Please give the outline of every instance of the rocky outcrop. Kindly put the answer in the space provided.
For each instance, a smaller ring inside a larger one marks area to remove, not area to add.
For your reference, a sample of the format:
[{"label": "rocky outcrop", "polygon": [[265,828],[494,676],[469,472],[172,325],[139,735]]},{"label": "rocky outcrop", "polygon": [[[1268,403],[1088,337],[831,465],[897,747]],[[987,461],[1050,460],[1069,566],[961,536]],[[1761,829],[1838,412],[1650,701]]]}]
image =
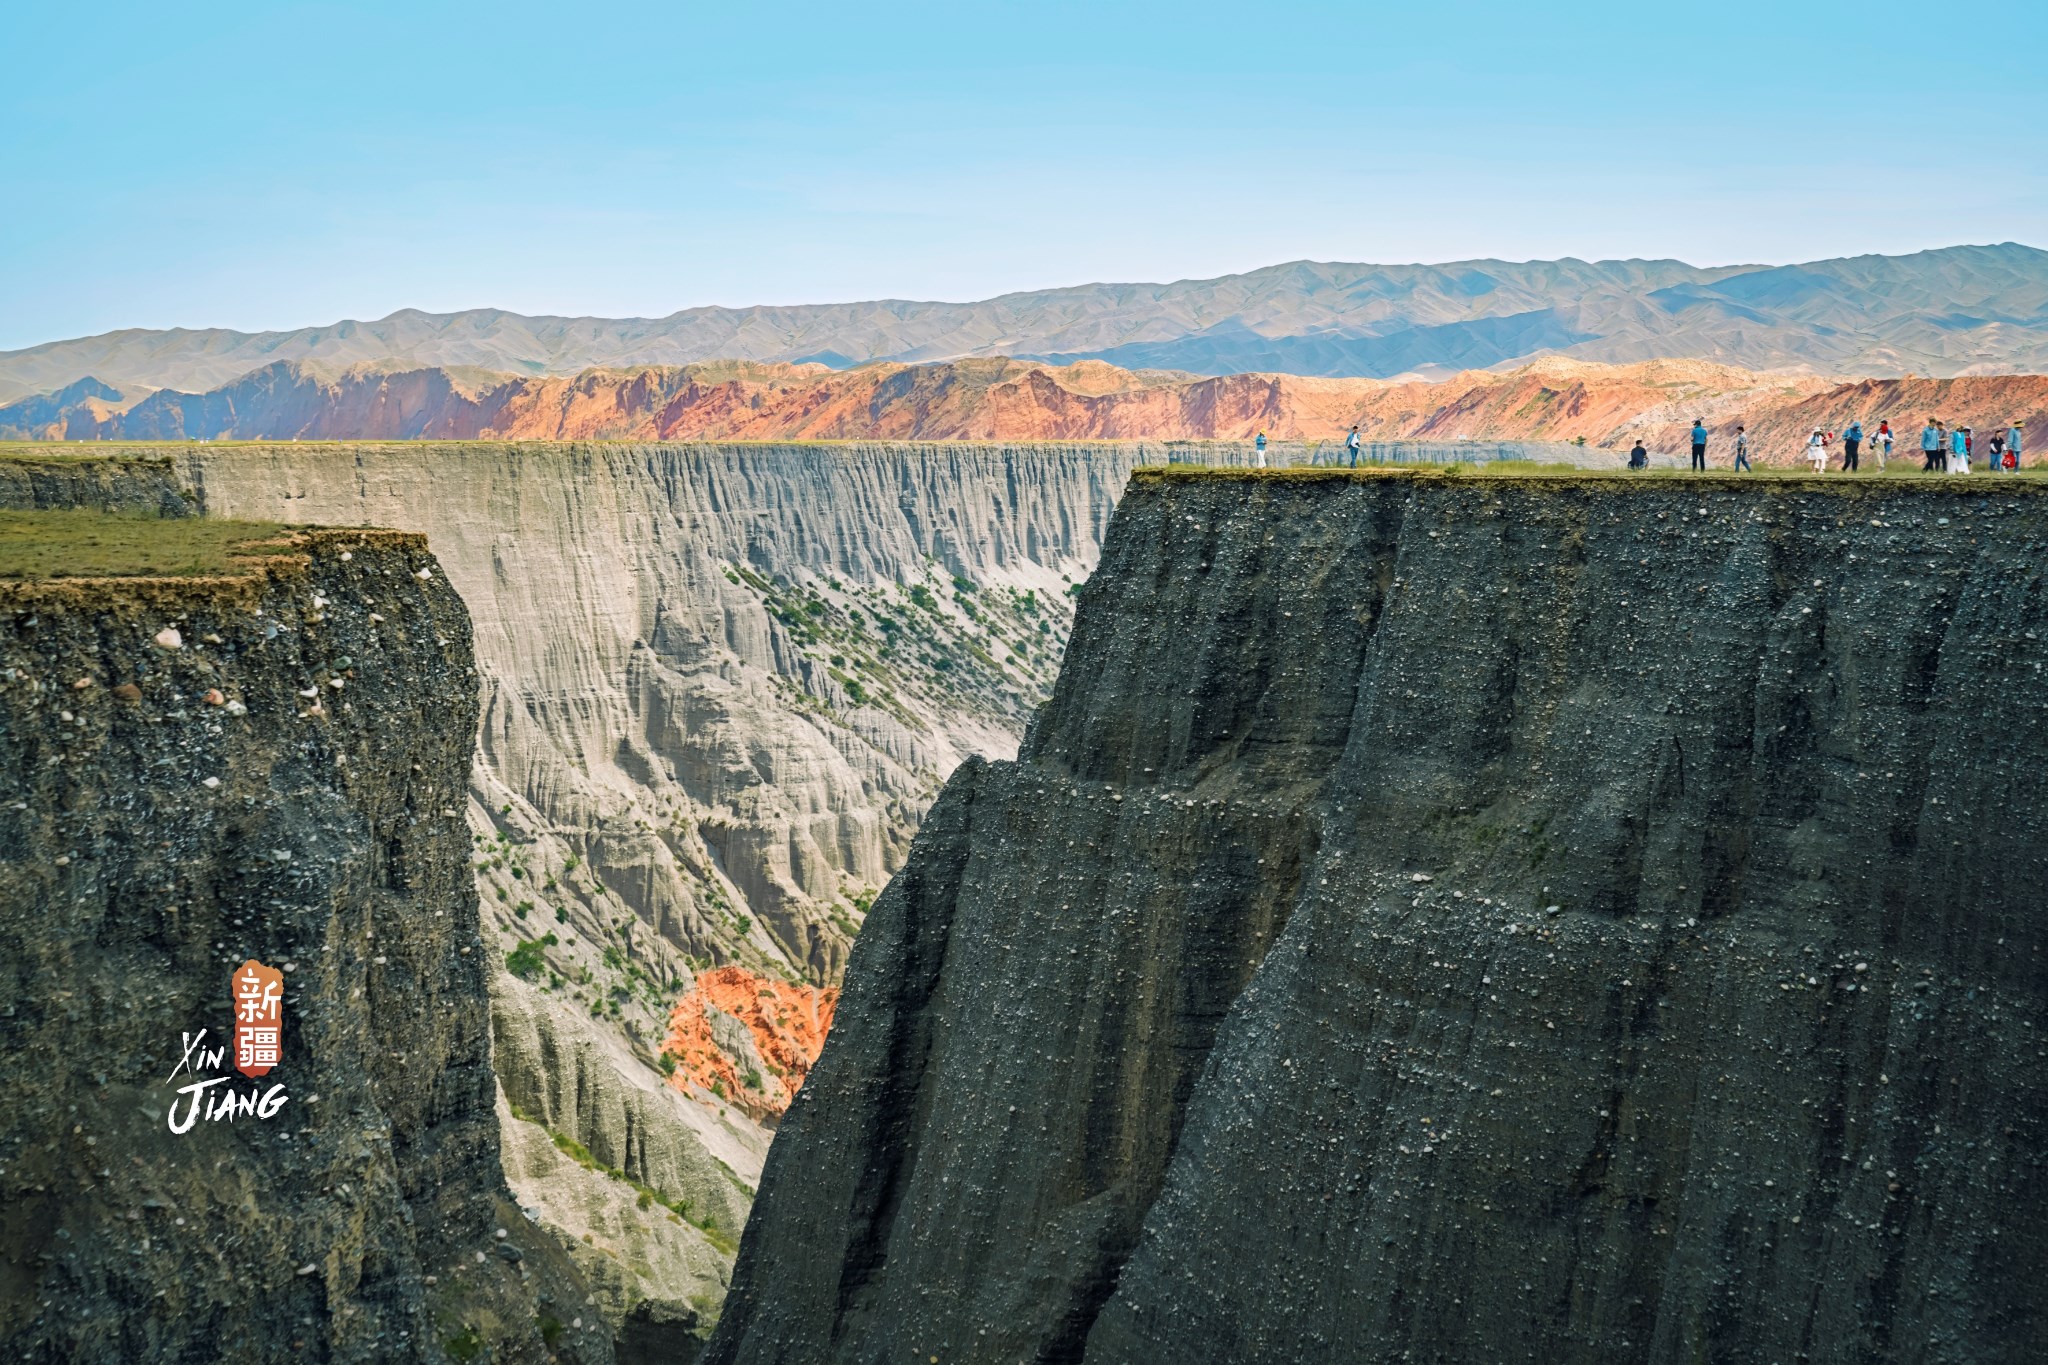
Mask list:
[{"label": "rocky outcrop", "polygon": [[0,461],[0,509],[19,510],[83,508],[159,517],[189,517],[197,514],[196,498],[179,483],[173,459],[165,454],[131,454],[106,458],[57,452],[25,454],[17,452]]},{"label": "rocky outcrop", "polygon": [[[467,614],[418,536],[373,531],[299,533],[237,577],[0,583],[0,1021],[11,1097],[0,1123],[0,1339],[24,1360],[248,1360],[610,1359],[610,1342],[562,1251],[515,1212],[498,1168],[486,981],[464,808],[478,697]],[[238,1072],[230,975],[252,958],[282,973],[281,1050],[268,1072]]]},{"label": "rocky outcrop", "polygon": [[663,1084],[657,1071],[637,1061],[610,1030],[551,1005],[543,994],[515,981],[501,983],[492,1005],[498,1075],[513,1113],[581,1146],[602,1171],[618,1170],[635,1185],[651,1188],[666,1200],[687,1204],[696,1224],[733,1242],[745,1219],[767,1144],[753,1125],[721,1120],[717,1111],[692,1102]]},{"label": "rocky outcrop", "polygon": [[663,1055],[675,1067],[670,1083],[680,1089],[707,1091],[766,1121],[783,1114],[819,1055],[830,1027],[839,990],[765,978],[737,966],[703,971],[672,1013]]},{"label": "rocky outcrop", "polygon": [[1015,761],[962,765],[857,943],[832,1035],[777,1138],[709,1359],[722,1362],[1811,1359],[2024,1362],[2048,1352],[2048,1317],[2033,1282],[2048,1253],[2048,1177],[2034,1140],[2048,1118],[2048,937],[2035,906],[2048,873],[2048,817],[2035,780],[2047,755],[2048,503],[2029,487],[1396,476],[1140,474],[1119,510],[1052,696]]}]

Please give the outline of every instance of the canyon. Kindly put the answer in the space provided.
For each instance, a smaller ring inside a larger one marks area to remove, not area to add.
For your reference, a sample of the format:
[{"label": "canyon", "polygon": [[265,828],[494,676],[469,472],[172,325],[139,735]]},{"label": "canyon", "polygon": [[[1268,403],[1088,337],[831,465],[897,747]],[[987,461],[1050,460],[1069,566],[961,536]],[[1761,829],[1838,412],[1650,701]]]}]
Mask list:
[{"label": "canyon", "polygon": [[1854,419],[1873,429],[1882,417],[1910,441],[1928,415],[1987,431],[2017,419],[2048,430],[2048,375],[1836,380],[1671,359],[1605,366],[1552,355],[1506,372],[1467,372],[1438,381],[1334,379],[1282,374],[1194,375],[1122,370],[1095,361],[1064,366],[1000,359],[833,370],[821,365],[716,364],[596,371],[555,378],[464,371],[361,368],[332,374],[281,361],[208,393],[118,392],[89,380],[65,392],[0,407],[0,438],[89,441],[449,439],[659,441],[1244,441],[1261,432],[1329,458],[1355,423],[1367,442],[1480,440],[1585,444],[1597,450],[1624,449],[1639,436],[1657,451],[1683,452],[1694,418],[1705,419],[1718,452],[1729,450],[1737,424],[1746,425],[1760,463],[1791,463],[1816,425],[1835,432]]},{"label": "canyon", "polygon": [[[1330,479],[1194,475],[1167,443],[845,444],[308,442],[15,451],[0,462],[6,504],[327,524],[334,545],[419,544],[366,524],[426,533],[463,629],[470,702],[447,701],[450,679],[382,672],[377,725],[361,744],[410,754],[431,733],[461,844],[436,882],[473,920],[464,1198],[493,1205],[547,1296],[557,1341],[572,1318],[592,1359],[665,1360],[716,1333],[718,1359],[862,1359],[866,1348],[1135,1360],[1136,1342],[1294,1359],[1322,1346],[1294,1325],[1351,1301],[1327,1329],[1427,1352],[1533,1331],[1510,1302],[1455,1329],[1437,1308],[1390,1325],[1352,1300],[1292,1269],[1250,1279],[1286,1324],[1220,1288],[1178,1335],[1154,1305],[1189,1273],[1189,1238],[1225,1243],[1269,1214],[1382,1277],[1462,1258],[1510,1273],[1460,1240],[1505,1209],[1517,1238],[1563,1207],[1612,1237],[1542,1338],[1573,1359],[1625,1359],[1616,1342],[1734,1340],[1730,1317],[1791,1313],[1721,1193],[1790,1187],[1817,1140],[1856,1165],[1792,1216],[1848,1240],[1822,1280],[1867,1274],[1866,1236],[1928,1237],[1935,1208],[1995,1229],[1953,1256],[1987,1278],[1915,1281],[1912,1255],[1845,1309],[1828,1299],[1828,1331],[2038,1341],[2040,1323],[1985,1326],[2007,1259],[2039,1253],[1987,1201],[2039,1208],[2037,1176],[1984,1122],[2024,1132],[2042,1116],[2025,1049],[1987,1060],[1985,1019],[2025,1036],[2041,1025],[2037,947],[2012,921],[2011,886],[2040,878],[2039,816],[2022,778],[2035,765],[2039,534],[2032,484],[1633,487],[1597,475]],[[1776,1065],[1841,1078],[1801,1089],[1783,1140],[1740,1127]],[[2013,812],[1999,827],[1963,819],[1949,863],[1930,871],[1930,830],[1959,797],[1935,771],[1969,774],[1970,800]],[[308,633],[388,629],[356,582],[320,586]],[[1413,1185],[1442,1180],[1440,1156],[1507,1173],[1481,1193],[1448,1188],[1418,1235]],[[1549,1090],[1611,1063],[1613,1085],[1571,1099],[1514,1091],[1525,1061]],[[1929,1144],[1932,1123],[1987,1152],[1983,1181],[1957,1183],[1952,1144]],[[497,1289],[452,1329],[510,1342]],[[1994,736],[1987,711],[1936,700],[1988,686],[2011,699]],[[1741,1130],[1693,1163],[1674,1123]],[[363,707],[374,645],[351,635],[349,704]],[[1934,1285],[1943,1319],[1911,1318],[1891,1285]],[[487,1019],[496,1091],[477,1074],[477,1012]],[[1970,956],[1997,924],[2006,976]],[[1786,1019],[1767,993],[1781,986],[1818,1014]],[[1575,1161],[1568,1192],[1522,1173]],[[1895,1039],[1855,1010],[1881,991]]]},{"label": "canyon", "polygon": [[2048,1116],[2048,942],[2037,908],[2048,852],[2038,775],[2047,756],[2048,501],[2036,485],[1700,479],[1138,469],[1085,589],[1057,686],[1013,761],[968,760],[946,785],[855,946],[832,1033],[772,1147],[709,1360],[738,1362],[1801,1359],[2014,1362],[2048,1352],[2048,1316],[2033,1285],[2048,1254],[2048,1177],[2035,1140]]},{"label": "canyon", "polygon": [[494,965],[491,1011],[508,1177],[519,1202],[562,1236],[621,1345],[657,1324],[701,1336],[717,1321],[735,1247],[770,1140],[832,1017],[833,990],[873,897],[902,862],[926,805],[965,757],[1010,755],[1054,676],[1073,610],[1069,589],[1087,577],[1130,467],[1164,454],[1144,445],[513,445],[425,442],[230,446],[107,448],[109,460],[156,461],[207,515],[335,525],[371,524],[424,533],[470,612],[478,677],[477,747],[465,804],[485,939]]}]

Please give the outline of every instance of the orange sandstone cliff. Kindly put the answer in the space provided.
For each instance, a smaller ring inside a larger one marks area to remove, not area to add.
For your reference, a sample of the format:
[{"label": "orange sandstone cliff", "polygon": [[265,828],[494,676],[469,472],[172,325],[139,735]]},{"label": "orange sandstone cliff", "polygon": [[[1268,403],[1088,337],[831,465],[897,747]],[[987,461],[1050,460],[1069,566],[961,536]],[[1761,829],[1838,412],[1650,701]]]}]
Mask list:
[{"label": "orange sandstone cliff", "polygon": [[757,1118],[772,1119],[785,1111],[821,1052],[840,993],[837,988],[793,984],[730,965],[702,972],[671,1014],[669,1035],[661,1051],[676,1062],[669,1082],[681,1091],[704,1090]]},{"label": "orange sandstone cliff", "polygon": [[216,439],[812,440],[825,439],[986,440],[1248,439],[1262,429],[1275,439],[1339,441],[1353,423],[1367,439],[1569,440],[1615,449],[1640,436],[1657,450],[1680,450],[1694,418],[1704,418],[1722,451],[1738,423],[1747,426],[1760,461],[1790,461],[1814,425],[1838,431],[1852,416],[1914,432],[1927,414],[1986,431],[2009,420],[2048,423],[2048,375],[2013,375],[1940,379],[1846,380],[1753,372],[1695,360],[1658,360],[1612,366],[1550,356],[1508,372],[1472,371],[1439,381],[1327,378],[1251,373],[1208,378],[1166,371],[1127,371],[1096,361],[1061,366],[997,358],[918,364],[883,363],[836,371],[823,366],[737,362],[587,371],[570,377],[525,377],[475,371],[354,369],[331,376],[287,362],[266,367],[207,394],[158,393],[111,398],[103,385],[0,408],[0,436],[21,439]]}]

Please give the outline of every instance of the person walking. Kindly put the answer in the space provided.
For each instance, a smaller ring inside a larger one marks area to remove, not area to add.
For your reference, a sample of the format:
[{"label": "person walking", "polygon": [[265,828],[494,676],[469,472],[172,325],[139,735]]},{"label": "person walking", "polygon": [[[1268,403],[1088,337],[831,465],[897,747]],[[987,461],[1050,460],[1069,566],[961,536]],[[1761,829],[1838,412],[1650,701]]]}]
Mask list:
[{"label": "person walking", "polygon": [[1647,469],[1648,465],[1648,453],[1639,436],[1629,453],[1628,468],[1632,470]]},{"label": "person walking", "polygon": [[1737,425],[1734,445],[1734,470],[1754,472],[1749,460],[1749,445],[1744,426]]},{"label": "person walking", "polygon": [[1886,469],[1893,446],[1894,437],[1887,420],[1881,420],[1875,439],[1877,444],[1881,470]]},{"label": "person walking", "polygon": [[2016,471],[2023,467],[2022,432],[2023,422],[2019,419],[2013,419],[2006,434],[2006,449],[2011,462],[2010,467]]},{"label": "person walking", "polygon": [[1706,470],[1705,453],[1708,434],[1702,419],[1696,418],[1691,431],[1692,471],[1702,471]]},{"label": "person walking", "polygon": [[1936,419],[1929,417],[1921,435],[1921,447],[1923,451],[1923,472],[1936,472],[1937,461],[1944,445],[1943,435],[1939,429]]},{"label": "person walking", "polygon": [[1349,456],[1350,467],[1356,468],[1360,454],[1361,442],[1358,426],[1353,425],[1350,430],[1345,443]]},{"label": "person walking", "polygon": [[1821,429],[1814,429],[1810,437],[1806,453],[1815,474],[1824,473],[1827,461],[1827,454],[1825,434]]},{"label": "person walking", "polygon": [[1257,433],[1255,439],[1256,464],[1258,468],[1267,468],[1267,453],[1268,438],[1264,430],[1260,429]]},{"label": "person walking", "polygon": [[1843,472],[1859,472],[1859,453],[1863,438],[1863,431],[1859,419],[1853,419],[1842,434],[1843,450]]}]

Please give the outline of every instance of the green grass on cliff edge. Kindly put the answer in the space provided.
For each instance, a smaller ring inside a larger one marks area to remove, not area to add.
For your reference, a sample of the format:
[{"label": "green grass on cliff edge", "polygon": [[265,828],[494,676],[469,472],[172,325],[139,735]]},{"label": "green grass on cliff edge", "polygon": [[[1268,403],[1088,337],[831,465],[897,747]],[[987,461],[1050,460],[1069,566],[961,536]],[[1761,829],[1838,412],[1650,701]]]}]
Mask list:
[{"label": "green grass on cliff edge", "polygon": [[67,577],[198,576],[233,572],[237,554],[279,539],[287,528],[272,523],[191,518],[162,518],[144,514],[65,509],[33,511],[0,510],[0,579],[41,579]]}]

